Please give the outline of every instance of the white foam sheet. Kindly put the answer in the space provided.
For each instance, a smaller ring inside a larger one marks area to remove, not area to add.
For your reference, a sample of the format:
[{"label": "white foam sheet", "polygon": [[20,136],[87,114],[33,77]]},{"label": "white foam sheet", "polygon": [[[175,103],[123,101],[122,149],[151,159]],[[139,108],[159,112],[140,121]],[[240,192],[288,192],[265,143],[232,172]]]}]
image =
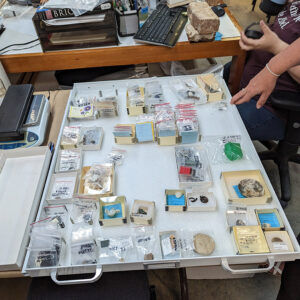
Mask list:
[{"label": "white foam sheet", "polygon": [[[3,33],[0,38],[0,49],[12,44],[19,43],[25,43],[33,40],[38,38],[32,20],[32,18],[35,12],[35,8],[31,8],[21,15],[16,17],[4,19],[4,24],[6,29]],[[222,35],[222,38],[229,38],[236,37],[240,36],[239,32],[230,19],[226,13],[223,17],[220,17],[220,24],[219,31]],[[5,53],[6,55],[13,54],[37,53],[41,53],[42,49],[39,41],[38,41],[31,44],[11,47],[11,51]],[[139,45],[140,43],[135,42],[132,37],[119,37],[120,42],[120,46],[128,46]],[[178,41],[181,42],[188,41],[187,36],[184,29]],[[26,48],[33,45],[37,45],[35,47],[28,49],[20,50],[18,49]],[[119,47],[117,46],[108,46],[111,47]]]},{"label": "white foam sheet", "polygon": [[[110,87],[115,84],[118,89],[119,99],[119,116],[114,118],[106,118],[83,122],[65,121],[65,125],[100,126],[104,128],[104,136],[101,151],[84,151],[83,166],[105,161],[108,153],[115,147],[127,150],[126,157],[122,165],[116,167],[116,184],[115,195],[125,195],[127,200],[127,210],[128,215],[135,199],[155,201],[155,216],[153,224],[156,238],[156,247],[154,251],[154,263],[162,259],[158,238],[159,232],[169,230],[189,230],[197,232],[207,233],[213,237],[216,244],[216,248],[212,255],[207,257],[199,256],[191,262],[189,266],[194,265],[220,264],[220,257],[232,257],[240,260],[238,263],[251,261],[249,257],[236,255],[233,243],[226,224],[226,210],[227,204],[221,188],[220,177],[221,171],[252,169],[261,169],[269,186],[274,200],[269,204],[259,207],[264,208],[279,207],[279,202],[269,182],[245,128],[237,114],[236,108],[228,104],[228,111],[218,111],[215,103],[197,106],[201,135],[229,135],[242,134],[244,141],[245,149],[250,160],[229,164],[215,165],[211,164],[214,185],[210,190],[214,192],[217,203],[217,211],[205,212],[166,212],[164,207],[165,201],[165,189],[177,189],[179,186],[176,166],[174,146],[160,146],[155,143],[151,143],[128,145],[116,145],[112,134],[113,128],[117,123],[136,123],[136,117],[129,117],[126,112],[126,91],[128,80],[123,81],[86,83],[75,85],[70,97],[69,101],[75,96],[97,96],[101,88]],[[119,235],[131,233],[135,225],[129,222],[128,224],[114,227],[100,227],[96,221],[93,229],[96,238],[111,235]],[[143,86],[148,81],[157,80],[161,83],[167,100],[174,106],[178,102],[170,84],[170,77],[129,80]],[[115,264],[104,270],[126,270],[139,268],[135,264],[130,266],[125,264]],[[70,266],[70,254],[68,250],[62,266]],[[231,97],[225,85],[226,101],[229,102]],[[266,259],[253,255],[256,263]],[[283,215],[289,232],[292,234],[291,228]],[[48,274],[38,271],[39,276]],[[51,168],[50,172],[54,170],[55,160]],[[42,206],[39,211],[41,217],[43,211]],[[136,263],[138,261],[130,260],[126,262]],[[187,78],[196,78],[193,76],[183,76]],[[299,252],[299,246],[295,247]],[[284,259],[288,260],[286,255]]]},{"label": "white foam sheet", "polygon": [[[0,250],[0,270],[5,269],[15,269],[23,267],[21,264],[24,257],[25,245],[22,245],[25,233],[28,229],[29,223],[28,225],[29,217],[32,212],[32,208],[38,187],[45,159],[45,155],[36,155],[32,156],[23,156],[12,158],[7,158],[0,174],[0,241],[1,245]],[[23,256],[19,254],[23,252]]]}]

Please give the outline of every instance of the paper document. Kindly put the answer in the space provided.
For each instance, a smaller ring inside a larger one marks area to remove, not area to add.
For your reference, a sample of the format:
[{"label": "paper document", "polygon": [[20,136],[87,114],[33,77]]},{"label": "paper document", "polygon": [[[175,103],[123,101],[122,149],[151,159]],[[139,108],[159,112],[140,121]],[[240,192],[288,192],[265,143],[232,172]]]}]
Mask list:
[{"label": "paper document", "polygon": [[104,13],[100,15],[96,15],[79,17],[62,18],[58,19],[44,20],[43,21],[46,25],[51,26],[59,26],[77,24],[83,24],[95,22],[100,22],[104,21],[105,17]]}]

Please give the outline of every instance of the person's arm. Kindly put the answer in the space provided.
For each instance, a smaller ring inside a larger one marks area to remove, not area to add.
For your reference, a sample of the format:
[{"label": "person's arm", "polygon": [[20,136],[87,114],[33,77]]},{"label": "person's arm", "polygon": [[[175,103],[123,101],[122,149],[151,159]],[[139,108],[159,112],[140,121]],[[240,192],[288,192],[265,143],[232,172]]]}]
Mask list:
[{"label": "person's arm", "polygon": [[[262,50],[270,52],[274,55],[278,54],[288,47],[288,44],[280,39],[277,34],[270,29],[263,21],[260,21],[260,25],[263,35],[260,39],[255,39],[247,38],[243,32],[241,34],[241,38],[239,44],[242,49],[247,51],[252,50]],[[300,83],[300,66],[296,66],[287,70],[290,75],[296,82]]]},{"label": "person's arm", "polygon": [[289,69],[299,64],[300,64],[300,38],[299,38],[278,54],[271,59],[268,64],[269,69],[266,67],[261,71],[251,80],[247,86],[235,95],[233,97],[230,104],[239,104],[250,101],[250,99],[257,95],[261,95],[255,106],[259,109],[264,105],[275,86],[278,76]]}]

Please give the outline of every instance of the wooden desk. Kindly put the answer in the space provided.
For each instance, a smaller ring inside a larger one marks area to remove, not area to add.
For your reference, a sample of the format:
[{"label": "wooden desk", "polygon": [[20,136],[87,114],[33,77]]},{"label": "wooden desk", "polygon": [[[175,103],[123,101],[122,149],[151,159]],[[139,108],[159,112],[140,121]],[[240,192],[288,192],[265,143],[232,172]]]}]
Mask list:
[{"label": "wooden desk", "polygon": [[[198,43],[180,42],[173,48],[150,45],[139,45],[125,46],[102,48],[65,51],[56,51],[44,53],[37,53],[1,55],[0,59],[7,73],[33,72],[70,69],[107,66],[148,63],[206,58],[228,56],[233,56],[233,62],[231,72],[231,76],[229,85],[232,93],[235,93],[238,89],[243,69],[245,58],[245,52],[240,49],[239,44],[239,37],[234,38],[227,38],[217,42],[208,42]],[[226,7],[226,13],[239,31],[242,30],[236,20]]]}]

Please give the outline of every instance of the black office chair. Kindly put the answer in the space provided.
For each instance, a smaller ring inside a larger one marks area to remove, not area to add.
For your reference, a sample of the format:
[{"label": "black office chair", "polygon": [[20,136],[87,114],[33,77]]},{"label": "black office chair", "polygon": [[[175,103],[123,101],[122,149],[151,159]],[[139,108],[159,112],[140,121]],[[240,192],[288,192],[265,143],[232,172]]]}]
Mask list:
[{"label": "black office chair", "polygon": [[279,171],[281,187],[281,205],[285,208],[291,197],[289,172],[288,161],[300,164],[300,156],[297,152],[300,145],[300,93],[283,91],[276,91],[271,94],[270,99],[272,106],[285,112],[288,118],[285,135],[284,139],[277,144],[270,142],[266,143],[262,143],[270,149],[259,153],[260,160],[274,160],[278,167]]},{"label": "black office chair", "polygon": [[[284,8],[285,4],[285,0],[281,0],[281,2],[284,4],[279,4],[272,0],[262,0],[259,6],[260,10],[262,10],[267,16],[267,23],[269,23],[271,16],[275,16],[279,14],[280,11]],[[252,10],[254,10],[256,2],[256,0],[253,0],[252,5]]]}]

